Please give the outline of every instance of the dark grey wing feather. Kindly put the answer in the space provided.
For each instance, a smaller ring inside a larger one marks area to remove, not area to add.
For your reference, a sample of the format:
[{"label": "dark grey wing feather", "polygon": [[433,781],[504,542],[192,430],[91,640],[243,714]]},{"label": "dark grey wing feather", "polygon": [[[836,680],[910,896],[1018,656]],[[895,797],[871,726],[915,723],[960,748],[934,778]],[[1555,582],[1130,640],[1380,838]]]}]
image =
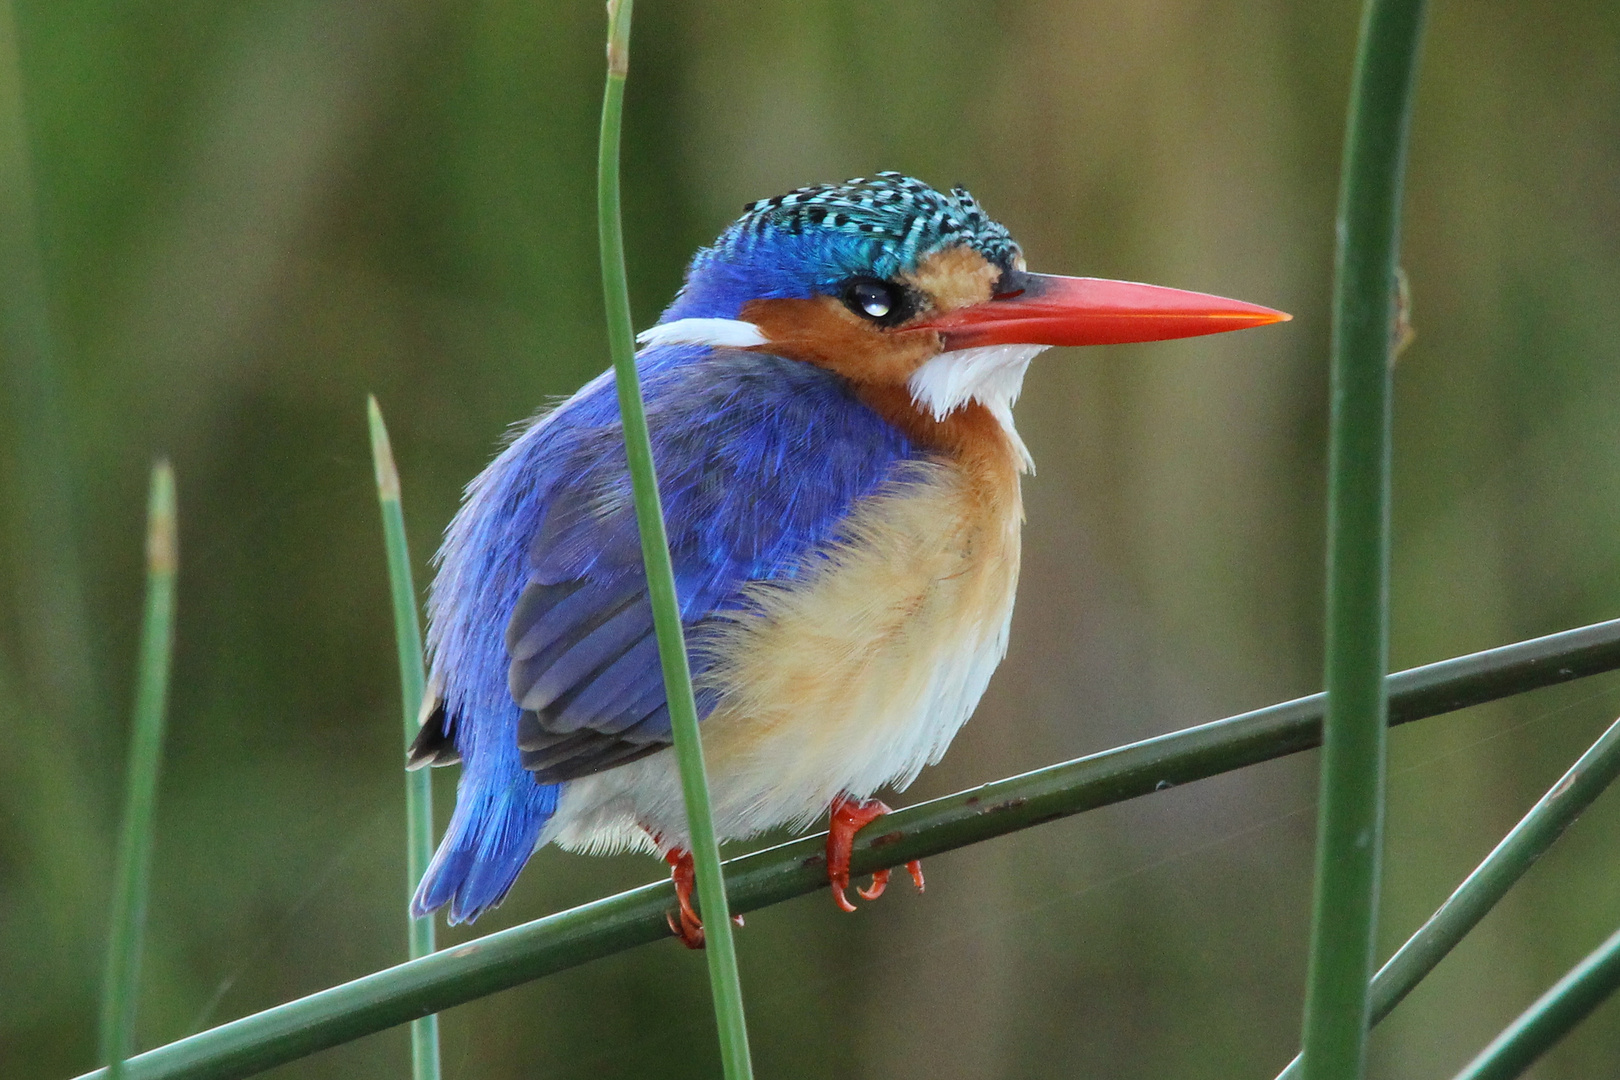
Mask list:
[{"label": "dark grey wing feather", "polygon": [[460,762],[461,756],[448,729],[446,710],[442,700],[437,700],[409,747],[406,767],[413,770],[426,766],[443,766]]},{"label": "dark grey wing feather", "polygon": [[585,578],[559,583],[531,582],[520,597],[508,627],[509,690],[521,709],[517,737],[522,763],[543,783],[557,782],[595,773],[657,751],[670,743],[667,721],[647,723],[655,715],[666,715],[662,677],[649,603],[641,579],[625,575],[617,581],[604,583]]}]

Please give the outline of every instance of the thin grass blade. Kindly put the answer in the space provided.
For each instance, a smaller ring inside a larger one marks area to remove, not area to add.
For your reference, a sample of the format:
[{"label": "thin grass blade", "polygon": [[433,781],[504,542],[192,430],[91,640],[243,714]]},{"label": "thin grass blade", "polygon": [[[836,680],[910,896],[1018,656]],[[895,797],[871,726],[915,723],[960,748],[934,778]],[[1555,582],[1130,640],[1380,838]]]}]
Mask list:
[{"label": "thin grass blade", "polygon": [[[78,548],[68,434],[73,428],[63,403],[60,348],[53,324],[43,252],[14,4],[0,1],[0,280],[6,284],[0,291],[0,418],[12,443],[16,539],[27,546],[20,563],[30,569],[17,583],[22,647],[28,650],[31,690],[54,716],[50,728],[70,731],[69,716],[88,725],[102,706],[97,669],[92,660]],[[51,737],[50,730],[33,737]]]},{"label": "thin grass blade", "polygon": [[1368,0],[1364,13],[1347,128],[1340,195],[1332,342],[1325,684],[1329,702],[1324,727],[1314,902],[1303,1036],[1303,1075],[1310,1080],[1358,1080],[1363,1074],[1382,849],[1385,767],[1392,357],[1396,311],[1398,232],[1412,88],[1425,5],[1422,0]]},{"label": "thin grass blade", "polygon": [[[416,594],[402,510],[399,476],[384,421],[375,397],[368,395],[367,408],[371,447],[385,542],[400,675],[404,737],[407,748],[416,735],[425,682],[422,640]],[[432,790],[429,770],[405,771],[407,816],[407,902],[431,860],[433,849]],[[413,1080],[438,1080],[440,1073],[440,1044],[437,1014],[425,1016],[411,1022]],[[432,917],[413,918],[407,913],[409,955],[413,960],[435,952],[435,929]]]},{"label": "thin grass blade", "polygon": [[1517,1077],[1620,988],[1620,929],[1553,986],[1456,1076],[1455,1080],[1510,1080]]},{"label": "thin grass blade", "polygon": [[715,831],[689,665],[649,435],[634,357],[633,334],[624,258],[619,189],[619,155],[624,93],[628,69],[632,0],[609,0],[608,65],[599,147],[598,186],[599,236],[609,339],[643,553],[692,846],[699,905],[707,940],[706,949],[724,1073],[728,1080],[752,1078],[752,1067],[729,908]]},{"label": "thin grass blade", "polygon": [[44,893],[61,899],[34,913],[29,933],[58,949],[78,949],[85,921],[102,916],[100,898],[113,848],[104,826],[114,807],[85,763],[105,757],[107,747],[89,734],[112,728],[102,664],[97,663],[85,597],[71,438],[78,420],[64,404],[61,342],[55,330],[36,187],[16,4],[0,0],[0,283],[0,470],[7,476],[0,513],[9,532],[9,565],[19,570],[0,586],[8,589],[8,620],[15,629],[12,686],[19,707],[6,733],[26,788],[13,792],[25,815],[9,827],[50,841],[51,855],[40,868]]},{"label": "thin grass blade", "polygon": [[[1377,1025],[1462,940],[1596,798],[1620,775],[1620,720],[1616,720],[1535,805],[1422,926],[1387,961],[1372,980],[1370,995],[1371,1024]],[[1297,1056],[1276,1080],[1298,1080],[1301,1059]]]},{"label": "thin grass blade", "polygon": [[[667,940],[671,887],[665,880],[522,925],[319,992],[147,1052],[130,1062],[129,1077],[145,1080],[234,1080],[425,1015],[653,941]],[[881,837],[857,837],[851,867],[858,876],[1320,745],[1324,695],[1317,694],[1099,753],[899,810],[885,819]],[[1620,668],[1620,620],[1613,620],[1405,671],[1389,677],[1390,723],[1403,723]],[[747,912],[826,888],[825,833],[732,860],[725,865],[727,891],[735,910]],[[80,1080],[106,1077],[100,1070]]]},{"label": "thin grass blade", "polygon": [[101,1015],[101,1051],[111,1077],[120,1077],[132,1048],[154,826],[156,798],[161,761],[173,643],[178,548],[174,478],[168,462],[158,462],[151,477],[146,538],[146,592],[138,665],[125,805],[118,848],[109,946]]}]

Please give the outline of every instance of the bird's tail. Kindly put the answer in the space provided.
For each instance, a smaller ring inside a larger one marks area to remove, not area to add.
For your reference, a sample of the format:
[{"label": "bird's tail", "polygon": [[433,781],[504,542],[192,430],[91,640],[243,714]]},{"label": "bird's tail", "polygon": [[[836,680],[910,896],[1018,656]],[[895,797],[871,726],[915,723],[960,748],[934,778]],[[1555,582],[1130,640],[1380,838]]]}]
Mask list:
[{"label": "bird's tail", "polygon": [[540,831],[556,810],[558,786],[538,784],[526,770],[512,777],[490,778],[463,775],[455,810],[441,842],[411,902],[411,913],[420,918],[449,903],[448,922],[454,924],[475,919],[486,910],[500,904],[535,848]]}]

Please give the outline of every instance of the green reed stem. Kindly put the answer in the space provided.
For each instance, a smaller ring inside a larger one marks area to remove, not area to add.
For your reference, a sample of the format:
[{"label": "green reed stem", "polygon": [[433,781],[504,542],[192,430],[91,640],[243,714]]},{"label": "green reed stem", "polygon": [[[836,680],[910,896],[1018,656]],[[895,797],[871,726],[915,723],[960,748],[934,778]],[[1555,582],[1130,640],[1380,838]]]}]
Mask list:
[{"label": "green reed stem", "polygon": [[[1616,721],[1569,769],[1421,927],[1403,945],[1374,976],[1370,990],[1371,1024],[1378,1024],[1462,940],[1596,798],[1620,775],[1620,720]],[[1298,1080],[1301,1060],[1297,1055],[1277,1080]]]},{"label": "green reed stem", "polygon": [[99,898],[111,849],[104,835],[106,818],[114,809],[86,764],[108,756],[98,734],[113,727],[105,696],[105,680],[92,643],[78,533],[71,435],[76,421],[63,402],[62,351],[55,331],[36,188],[16,13],[11,0],[0,0],[0,284],[0,460],[10,482],[1,510],[10,529],[9,565],[18,569],[9,583],[11,609],[6,613],[15,628],[14,688],[21,706],[7,735],[8,745],[23,756],[20,785],[5,799],[22,812],[15,825],[50,852],[41,866],[45,893],[62,899],[36,915],[30,932],[62,950],[76,947],[86,918],[100,917]]},{"label": "green reed stem", "polygon": [[[423,649],[416,594],[402,510],[399,476],[384,421],[375,397],[368,395],[367,408],[369,433],[386,550],[400,677],[405,746],[409,746],[416,736],[425,688]],[[429,770],[405,771],[407,819],[406,861],[408,901],[428,866],[433,852],[432,789]],[[440,1060],[438,1019],[436,1013],[411,1022],[413,1080],[439,1080]],[[427,956],[435,951],[435,930],[432,916],[413,918],[407,915],[409,954],[413,959]]]},{"label": "green reed stem", "polygon": [[1364,13],[1346,135],[1339,209],[1332,347],[1325,686],[1328,696],[1321,778],[1315,889],[1303,1040],[1303,1076],[1310,1080],[1358,1080],[1363,1074],[1383,836],[1385,757],[1392,361],[1399,223],[1411,96],[1424,10],[1423,0],[1368,0]]},{"label": "green reed stem", "polygon": [[175,490],[172,470],[167,462],[159,462],[152,471],[146,538],[147,585],[138,666],[125,806],[117,855],[110,936],[101,1015],[101,1049],[110,1077],[119,1078],[132,1048],[158,786],[174,634],[175,588],[178,555]]},{"label": "green reed stem", "polygon": [[619,186],[619,155],[624,93],[628,69],[632,0],[610,0],[606,80],[599,147],[598,182],[599,237],[609,340],[646,573],[688,821],[724,1075],[729,1080],[752,1078],[752,1067],[729,908],[715,830],[689,664],[644,407],[636,366],[623,242]]},{"label": "green reed stem", "polygon": [[[227,1080],[244,1077],[380,1030],[671,935],[664,918],[672,903],[671,884],[664,880],[484,937],[234,1021],[145,1053],[129,1063],[131,1080]],[[1325,695],[1317,694],[1052,766],[900,810],[884,818],[883,833],[857,833],[851,873],[863,875],[1054,820],[1319,746]],[[1390,723],[1407,722],[1620,668],[1620,620],[1613,620],[1401,672],[1389,678]],[[826,888],[825,833],[731,860],[725,866],[726,886],[736,911],[751,911]],[[106,1072],[98,1071],[79,1080],[102,1080]]]},{"label": "green reed stem", "polygon": [[16,537],[25,547],[18,562],[29,570],[17,583],[23,639],[36,685],[27,687],[52,716],[38,737],[60,738],[59,732],[73,729],[68,717],[87,727],[101,709],[98,675],[92,656],[76,534],[68,416],[62,402],[61,356],[54,330],[43,252],[14,4],[0,0],[0,282],[0,425],[6,427],[14,457]]},{"label": "green reed stem", "polygon": [[1506,1029],[1457,1075],[1455,1080],[1513,1080],[1620,988],[1620,930],[1617,931],[1562,978]]}]

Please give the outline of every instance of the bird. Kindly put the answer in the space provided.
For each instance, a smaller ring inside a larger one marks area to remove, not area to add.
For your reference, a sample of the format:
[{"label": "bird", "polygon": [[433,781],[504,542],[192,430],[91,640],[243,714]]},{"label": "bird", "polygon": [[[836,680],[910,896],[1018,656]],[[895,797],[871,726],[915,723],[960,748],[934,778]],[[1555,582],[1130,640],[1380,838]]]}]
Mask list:
[{"label": "bird", "polygon": [[[1020,563],[1021,476],[1034,465],[1011,414],[1032,358],[1052,346],[1154,341],[1261,326],[1290,316],[1252,303],[1132,282],[1031,273],[1014,238],[961,185],[943,191],[901,173],[887,172],[760,199],[689,263],[682,286],[636,353],[692,672],[717,832],[722,842],[828,819],[828,880],[835,902],[847,912],[852,838],[889,809],[876,793],[902,789],[941,757],[975,708],[1006,651]],[[503,901],[531,854],[548,843],[582,853],[647,852],[668,862],[678,898],[669,927],[686,946],[703,947],[686,822],[611,369],[519,428],[470,486],[444,537],[428,601],[430,678],[407,766],[462,764],[454,812],[410,905],[419,918],[446,906],[451,924],[471,920]],[[875,900],[889,879],[883,870],[858,895]]]}]

